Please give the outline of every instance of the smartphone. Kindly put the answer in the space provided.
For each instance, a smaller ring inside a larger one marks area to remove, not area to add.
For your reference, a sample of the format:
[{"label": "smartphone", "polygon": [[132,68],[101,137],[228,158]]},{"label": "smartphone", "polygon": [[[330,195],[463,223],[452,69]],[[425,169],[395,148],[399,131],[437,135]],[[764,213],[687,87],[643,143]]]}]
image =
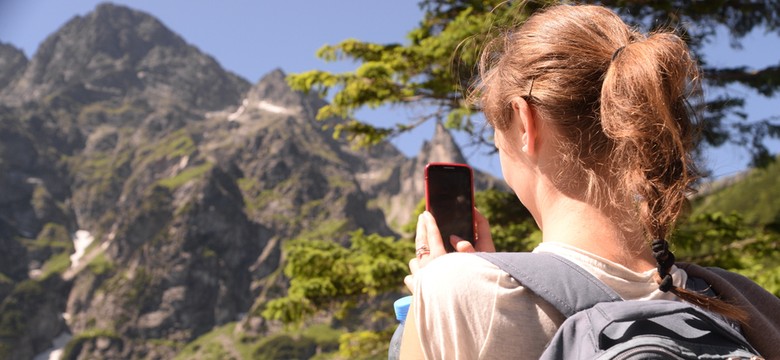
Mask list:
[{"label": "smartphone", "polygon": [[473,171],[468,165],[451,163],[429,163],[425,169],[425,182],[426,210],[432,214],[441,233],[444,246],[447,252],[455,251],[449,240],[451,235],[455,235],[474,244],[475,240],[475,225],[473,191]]}]

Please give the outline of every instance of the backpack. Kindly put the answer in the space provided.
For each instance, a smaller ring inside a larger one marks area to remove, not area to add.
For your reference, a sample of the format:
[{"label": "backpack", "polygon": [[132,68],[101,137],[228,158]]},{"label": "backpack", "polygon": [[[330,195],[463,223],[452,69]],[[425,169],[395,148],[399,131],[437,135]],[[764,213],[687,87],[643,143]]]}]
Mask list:
[{"label": "backpack", "polygon": [[[613,290],[582,268],[566,259],[557,255],[545,253],[478,253],[478,255],[494,264],[553,306],[567,318],[561,325],[540,359],[762,359],[737,328],[717,315],[686,302],[662,300],[624,300]],[[686,288],[697,290],[709,290],[709,286],[700,279],[689,279]]]}]

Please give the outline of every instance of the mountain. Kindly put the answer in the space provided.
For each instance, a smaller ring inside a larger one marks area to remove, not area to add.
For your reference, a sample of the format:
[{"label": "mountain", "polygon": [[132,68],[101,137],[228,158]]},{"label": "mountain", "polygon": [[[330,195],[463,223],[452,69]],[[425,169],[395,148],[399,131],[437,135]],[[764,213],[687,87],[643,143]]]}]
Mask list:
[{"label": "mountain", "polygon": [[28,64],[28,60],[21,50],[11,45],[0,42],[0,89],[5,88],[10,83],[14,81],[24,70]]},{"label": "mountain", "polygon": [[155,106],[187,106],[199,109],[220,109],[234,103],[248,87],[246,81],[222,69],[215,60],[187,43],[157,20],[147,14],[124,7],[103,3],[86,16],[74,17],[55,33],[49,36],[40,46],[22,74],[0,93],[0,98],[11,104],[46,101],[55,96],[68,98],[83,103],[126,97],[138,98]]},{"label": "mountain", "polygon": [[[326,103],[315,96],[290,90],[282,70],[275,70],[253,84],[231,73],[148,14],[121,6],[103,4],[87,15],[73,18],[47,38],[29,61],[14,47],[0,43],[0,247],[0,359],[28,359],[48,348],[59,334],[70,334],[66,358],[170,358],[187,343],[221,325],[240,320],[252,331],[271,331],[258,315],[267,300],[284,293],[290,281],[281,270],[285,260],[282,248],[286,241],[309,234],[327,234],[328,239],[346,245],[351,230],[397,237],[423,196],[422,170],[429,161],[466,162],[451,135],[440,125],[417,157],[407,158],[388,142],[361,150],[333,137],[332,127],[343,119],[314,120],[317,110]],[[475,176],[479,188],[497,186],[497,180],[478,172]]]}]

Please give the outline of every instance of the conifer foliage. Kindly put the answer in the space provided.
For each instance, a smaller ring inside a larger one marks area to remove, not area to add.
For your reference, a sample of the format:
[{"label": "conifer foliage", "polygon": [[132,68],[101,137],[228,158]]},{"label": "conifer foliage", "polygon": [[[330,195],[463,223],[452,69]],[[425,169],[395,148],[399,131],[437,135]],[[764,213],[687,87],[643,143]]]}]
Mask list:
[{"label": "conifer foliage", "polygon": [[[489,134],[483,134],[484,127],[479,125],[478,110],[464,101],[464,95],[473,81],[481,49],[485,41],[520,24],[533,13],[561,1],[439,0],[424,0],[419,4],[425,15],[418,26],[408,32],[406,41],[384,44],[348,39],[337,44],[323,46],[316,54],[325,61],[349,60],[357,65],[353,71],[338,73],[316,70],[291,75],[288,80],[295,89],[315,92],[331,99],[331,103],[319,110],[319,118],[324,119],[333,116],[352,118],[356,110],[387,105],[423,105],[428,111],[416,118],[375,126],[354,120],[337,126],[336,136],[344,135],[359,145],[375,144],[383,138],[408,131],[431,119],[442,121],[450,128],[470,132],[478,141],[489,142]],[[734,85],[740,85],[761,96],[776,97],[780,88],[780,63],[759,69],[742,66],[719,67],[714,59],[709,59],[703,51],[705,45],[712,42],[720,29],[727,31],[734,48],[739,48],[741,39],[753,31],[763,31],[771,36],[780,34],[780,7],[777,1],[662,1],[615,0],[597,2],[612,8],[628,22],[646,31],[668,28],[675,29],[688,42],[704,69],[704,79],[709,91],[704,108],[702,141],[711,147],[730,143],[742,146],[751,154],[754,165],[765,166],[774,159],[764,139],[780,137],[780,122],[777,113],[765,118],[753,118],[745,107],[745,95],[733,92]]]}]

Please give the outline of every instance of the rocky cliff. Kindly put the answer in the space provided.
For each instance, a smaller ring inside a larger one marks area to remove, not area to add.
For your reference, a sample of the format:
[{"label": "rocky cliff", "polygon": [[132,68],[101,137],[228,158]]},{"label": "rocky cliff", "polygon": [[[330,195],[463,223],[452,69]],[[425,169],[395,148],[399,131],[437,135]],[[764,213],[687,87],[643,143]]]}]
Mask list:
[{"label": "rocky cliff", "polygon": [[[278,269],[284,261],[281,246],[286,240],[323,228],[359,229],[384,235],[396,235],[423,196],[422,169],[428,161],[466,162],[449,133],[441,125],[417,157],[409,159],[388,143],[358,150],[334,137],[328,126],[341,119],[313,120],[323,100],[290,90],[280,69],[272,72],[253,85],[231,73],[149,15],[125,7],[105,4],[86,16],[74,18],[45,40],[30,61],[10,45],[0,44],[0,247],[0,358],[27,359],[49,347],[60,332],[73,336],[65,348],[71,358],[171,358],[181,346],[219,325],[253,316],[249,311],[284,289],[287,281]],[[478,187],[495,186],[495,179],[477,174]],[[346,236],[333,236],[332,241],[347,242]]]},{"label": "rocky cliff", "polygon": [[21,75],[28,64],[28,60],[22,51],[11,45],[0,42],[0,89],[3,89]]}]

